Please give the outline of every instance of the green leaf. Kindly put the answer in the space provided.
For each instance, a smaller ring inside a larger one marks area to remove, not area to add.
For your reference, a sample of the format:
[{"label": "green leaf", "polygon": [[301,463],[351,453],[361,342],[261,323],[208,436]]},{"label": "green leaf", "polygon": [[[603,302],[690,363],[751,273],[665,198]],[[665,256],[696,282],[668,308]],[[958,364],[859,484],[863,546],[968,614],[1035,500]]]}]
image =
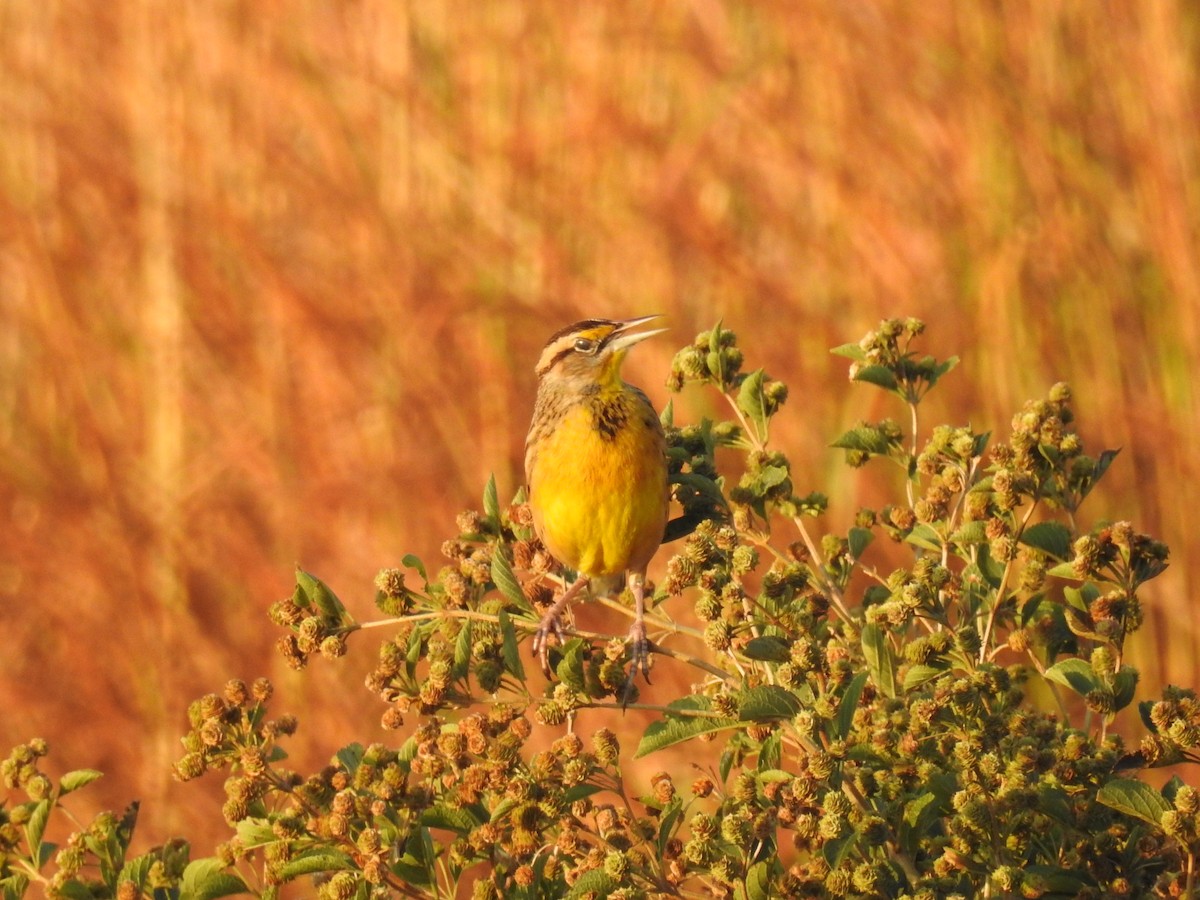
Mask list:
[{"label": "green leaf", "polygon": [[501,651],[505,664],[505,668],[519,680],[523,682],[526,677],[519,651],[519,647],[514,627],[506,611],[501,609],[498,615],[500,629],[502,637],[502,646]]},{"label": "green leaf", "polygon": [[1060,661],[1047,669],[1045,673],[1045,677],[1071,689],[1082,696],[1099,687],[1091,667],[1086,661],[1076,658],[1068,658]]},{"label": "green leaf", "polygon": [[668,543],[690,535],[705,521],[722,521],[726,519],[727,506],[723,501],[718,505],[699,498],[677,495],[677,498],[684,507],[684,513],[669,520],[665,528],[662,543]]},{"label": "green leaf", "polygon": [[348,855],[324,847],[293,858],[281,867],[280,873],[284,880],[289,880],[305,875],[309,875],[318,873],[342,871],[354,868],[354,863]]},{"label": "green leaf", "polygon": [[635,759],[689,740],[703,734],[710,734],[738,727],[738,720],[727,717],[716,717],[711,715],[711,704],[708,698],[692,695],[673,702],[668,707],[669,711],[664,719],[651,723],[646,729],[634,755]]},{"label": "green leaf", "polygon": [[973,576],[977,575],[980,579],[994,589],[999,588],[1006,567],[991,556],[989,545],[978,546],[977,561],[973,566],[968,566],[964,571],[964,577],[969,573]]},{"label": "green leaf", "polygon": [[1151,719],[1151,712],[1157,701],[1149,700],[1138,702],[1138,710],[1140,719],[1149,732],[1154,733],[1158,733],[1158,728]]},{"label": "green leaf", "polygon": [[718,351],[710,351],[706,356],[706,363],[712,378],[716,381],[719,386],[724,386],[725,381],[724,366],[724,356]]},{"label": "green leaf", "polygon": [[856,842],[856,834],[852,831],[843,837],[827,841],[823,848],[823,855],[831,868],[837,868],[844,859],[853,849]]},{"label": "green leaf", "polygon": [[729,749],[730,744],[726,744],[726,748],[722,753],[718,765],[719,779],[721,783],[727,782],[731,772],[733,764],[738,761],[738,755],[733,752]]},{"label": "green leaf", "polygon": [[565,896],[569,900],[587,896],[606,897],[621,885],[602,869],[592,869],[580,877]]},{"label": "green leaf", "polygon": [[911,851],[920,845],[921,841],[927,838],[932,824],[941,814],[946,798],[934,789],[919,795],[904,805],[902,816],[902,823],[900,829],[900,838],[902,846]]},{"label": "green leaf", "polygon": [[71,879],[62,884],[55,890],[54,897],[66,900],[94,900],[94,895],[90,889],[81,882],[75,879]]},{"label": "green leaf", "polygon": [[798,697],[790,691],[776,685],[761,685],[742,692],[738,697],[739,720],[757,722],[790,720],[803,709]]},{"label": "green leaf", "polygon": [[752,865],[747,873],[745,880],[745,892],[746,900],[769,900],[772,896],[772,882],[782,870],[781,864],[775,859],[766,859]]},{"label": "green leaf", "polygon": [[891,450],[891,443],[883,430],[879,427],[867,424],[860,424],[844,433],[831,444],[832,447],[849,450],[857,450],[877,455],[885,455]]},{"label": "green leaf", "polygon": [[151,868],[157,860],[159,853],[152,851],[129,860],[122,866],[116,880],[118,884],[123,881],[128,881],[140,887],[144,885]]},{"label": "green leaf", "polygon": [[781,484],[788,479],[789,475],[788,469],[783,466],[769,465],[761,468],[758,473],[757,480],[760,485],[765,489],[773,488]]},{"label": "green leaf", "polygon": [[758,757],[759,778],[763,778],[767,771],[775,770],[781,764],[782,756],[782,737],[779,731],[775,731],[761,742]]},{"label": "green leaf", "polygon": [[786,662],[789,658],[789,643],[782,638],[775,636],[760,636],[751,639],[742,650],[742,655],[746,658],[751,660],[771,662]]},{"label": "green leaf", "polygon": [[0,897],[4,900],[21,900],[27,892],[29,884],[29,877],[18,873],[2,879],[0,879]]},{"label": "green leaf", "polygon": [[1095,630],[1095,625],[1090,615],[1085,612],[1081,612],[1072,606],[1064,606],[1062,609],[1064,620],[1073,634],[1090,639],[1103,642],[1107,639]]},{"label": "green leaf", "polygon": [[858,361],[864,361],[866,358],[866,354],[862,347],[856,343],[847,343],[833,348],[829,351],[832,354]]},{"label": "green leaf", "polygon": [[317,609],[326,622],[341,623],[346,615],[345,607],[332,591],[320,579],[297,567],[296,572],[296,581],[306,597]]},{"label": "green leaf", "polygon": [[749,374],[742,380],[737,399],[737,407],[755,427],[757,434],[760,438],[765,435],[767,423],[766,404],[763,392],[765,377],[764,369],[760,368]]},{"label": "green leaf", "polygon": [[1072,554],[1072,542],[1070,530],[1062,523],[1051,521],[1043,521],[1027,527],[1020,535],[1019,542],[1044,552],[1058,560],[1065,560],[1070,558]]},{"label": "green leaf", "polygon": [[420,816],[420,821],[423,826],[453,831],[464,836],[483,823],[478,820],[465,808],[438,804],[423,811]]},{"label": "green leaf", "polygon": [[[585,799],[601,791],[601,787],[593,784],[583,783],[566,789],[562,795],[565,804],[569,805],[578,800]],[[490,820],[495,822],[495,816]]]},{"label": "green leaf", "polygon": [[[926,792],[913,799],[905,805],[903,813],[903,822],[911,828],[917,830],[920,823],[928,821],[931,817],[925,812],[932,804],[936,804],[938,797],[932,792]],[[936,805],[933,810],[936,812]]]},{"label": "green leaf", "polygon": [[951,356],[935,367],[928,379],[929,385],[931,387],[936,384],[939,379],[958,365],[960,359],[956,356]]},{"label": "green leaf", "polygon": [[660,858],[664,855],[667,844],[674,835],[676,827],[682,817],[683,812],[681,799],[677,796],[668,804],[659,817],[659,826],[656,841]]},{"label": "green leaf", "polygon": [[50,860],[57,851],[59,846],[56,843],[48,841],[43,841],[32,852],[32,861],[36,870],[41,870]]},{"label": "green leaf", "polygon": [[834,731],[833,738],[838,739],[845,738],[850,732],[855,711],[857,707],[868,678],[868,673],[864,671],[859,673],[849,682],[840,702],[836,719],[830,723]]},{"label": "green leaf", "polygon": [[896,698],[896,660],[886,633],[876,623],[869,623],[862,628],[862,645],[868,669],[874,682],[887,698]]},{"label": "green leaf", "polygon": [[428,829],[423,827],[414,830],[405,845],[405,852],[391,867],[393,872],[411,884],[422,887],[427,887],[433,883],[431,868],[433,850]]},{"label": "green leaf", "polygon": [[246,849],[251,849],[275,843],[280,839],[274,833],[270,820],[265,818],[248,818],[238,822],[236,828],[237,838]]},{"label": "green leaf", "polygon": [[[712,353],[718,352],[720,348],[720,337],[723,325],[723,319],[719,319],[712,329],[708,331],[707,335],[708,341],[708,351]],[[702,345],[697,342],[697,347],[702,349]],[[704,337],[703,332],[697,338]]]},{"label": "green leaf", "polygon": [[180,884],[180,900],[207,900],[239,894],[249,893],[247,886],[239,876],[226,870],[219,858],[202,858],[190,862],[184,870]]},{"label": "green leaf", "polygon": [[862,606],[864,609],[881,604],[890,599],[892,592],[886,585],[873,584],[868,586],[863,590],[862,597]]},{"label": "green leaf", "polygon": [[504,797],[492,808],[489,821],[495,823],[503,820],[512,810],[516,808],[517,801],[510,797]]},{"label": "green leaf", "polygon": [[668,480],[670,484],[676,484],[691,488],[704,498],[711,501],[714,505],[723,506],[727,505],[724,495],[719,484],[709,477],[689,472],[677,472],[670,475]]},{"label": "green leaf", "polygon": [[341,764],[349,774],[354,774],[360,766],[365,755],[365,747],[360,743],[354,742],[338,750],[335,755],[337,762]]},{"label": "green leaf", "polygon": [[456,680],[464,678],[468,674],[471,658],[473,626],[471,620],[466,620],[460,629],[455,645],[453,664],[451,670],[451,678]]},{"label": "green leaf", "polygon": [[421,659],[425,649],[425,640],[429,633],[427,628],[420,626],[412,630],[409,638],[405,661],[406,661],[406,674],[411,678],[415,676],[417,665]]},{"label": "green leaf", "polygon": [[852,381],[869,383],[894,392],[898,387],[898,382],[894,372],[889,368],[881,365],[871,364],[859,368],[852,376]]},{"label": "green leaf", "polygon": [[1065,586],[1063,589],[1064,596],[1068,603],[1077,610],[1084,613],[1089,613],[1089,608],[1090,602],[1081,589],[1071,586]]},{"label": "green leaf", "polygon": [[909,534],[905,537],[905,541],[914,545],[933,552],[941,552],[943,544],[941,536],[933,527],[926,523],[918,523]]},{"label": "green leaf", "polygon": [[1080,489],[1080,500],[1088,495],[1104,475],[1121,450],[1106,450],[1100,453],[1095,462],[1087,484]]},{"label": "green leaf", "polygon": [[312,604],[309,598],[299,583],[297,583],[294,589],[292,598],[293,602],[299,609],[306,610],[310,609]]},{"label": "green leaf", "polygon": [[1115,712],[1125,708],[1134,698],[1135,691],[1139,678],[1138,670],[1125,664],[1114,675],[1112,688],[1114,697]]},{"label": "green leaf", "polygon": [[494,474],[490,474],[484,490],[482,502],[484,515],[490,520],[495,523],[499,524],[500,509],[496,484]]},{"label": "green leaf", "polygon": [[905,673],[903,681],[903,692],[908,693],[941,675],[946,669],[924,664],[913,664]]},{"label": "green leaf", "polygon": [[413,569],[418,572],[428,588],[428,576],[424,565],[420,559],[414,554],[409,553],[402,557],[401,564],[406,567]]},{"label": "green leaf", "polygon": [[555,672],[561,682],[580,692],[585,689],[585,682],[583,657],[586,644],[581,638],[572,638],[561,648],[562,656],[558,664],[555,668]]},{"label": "green leaf", "polygon": [[83,787],[102,777],[104,773],[93,769],[79,769],[64,774],[60,780],[59,793],[61,797]]},{"label": "green leaf", "polygon": [[1161,792],[1163,797],[1174,806],[1179,789],[1188,785],[1176,773],[1172,778],[1163,785]]},{"label": "green leaf", "polygon": [[492,554],[491,567],[491,579],[504,597],[518,609],[523,612],[534,615],[534,611],[523,591],[504,552],[498,546]]},{"label": "green leaf", "polygon": [[971,545],[983,543],[987,541],[985,521],[979,520],[974,520],[964,524],[951,535],[950,542],[959,545]]},{"label": "green leaf", "polygon": [[1131,779],[1114,779],[1099,789],[1096,799],[1101,803],[1122,813],[1136,817],[1150,824],[1156,829],[1160,828],[1162,815],[1172,809],[1171,804],[1158,792],[1143,782]]},{"label": "green leaf", "polygon": [[[409,737],[401,746],[397,753],[398,760],[403,763],[411,763],[416,757],[418,753],[418,744],[414,737]],[[405,770],[407,773],[408,769],[406,766]]]},{"label": "green leaf", "polygon": [[874,534],[870,529],[861,527],[853,527],[849,530],[848,537],[848,548],[851,558],[855,560],[861,558],[862,554],[874,539]]},{"label": "green leaf", "polygon": [[768,784],[785,783],[791,781],[795,776],[784,769],[776,768],[765,768],[758,771],[755,776],[759,784]]},{"label": "green leaf", "polygon": [[51,808],[51,800],[47,798],[36,803],[32,809],[25,827],[26,841],[31,851],[37,853],[41,845]]},{"label": "green leaf", "polygon": [[1083,889],[1095,886],[1095,881],[1083,872],[1054,866],[1032,864],[1023,867],[1023,871],[1031,875],[1036,875],[1045,886],[1047,892],[1042,896],[1053,897],[1077,897]]},{"label": "green leaf", "polygon": [[1081,578],[1076,574],[1074,564],[1069,562],[1063,562],[1047,570],[1047,575],[1053,577],[1077,581]]},{"label": "green leaf", "polygon": [[1075,814],[1067,794],[1061,788],[1043,784],[1038,789],[1038,809],[1048,816],[1066,825],[1073,826],[1075,822]]}]

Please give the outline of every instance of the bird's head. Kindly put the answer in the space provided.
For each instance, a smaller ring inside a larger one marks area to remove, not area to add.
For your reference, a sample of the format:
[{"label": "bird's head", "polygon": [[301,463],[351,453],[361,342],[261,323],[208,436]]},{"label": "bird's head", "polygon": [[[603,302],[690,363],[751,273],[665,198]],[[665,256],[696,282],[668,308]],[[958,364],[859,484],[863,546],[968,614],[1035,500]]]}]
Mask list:
[{"label": "bird's head", "polygon": [[540,382],[552,379],[574,384],[581,388],[594,383],[602,387],[615,386],[620,383],[620,366],[630,346],[667,329],[632,332],[633,328],[660,317],[658,314],[622,320],[590,319],[575,323],[555,333],[548,341],[540,357],[535,370]]}]

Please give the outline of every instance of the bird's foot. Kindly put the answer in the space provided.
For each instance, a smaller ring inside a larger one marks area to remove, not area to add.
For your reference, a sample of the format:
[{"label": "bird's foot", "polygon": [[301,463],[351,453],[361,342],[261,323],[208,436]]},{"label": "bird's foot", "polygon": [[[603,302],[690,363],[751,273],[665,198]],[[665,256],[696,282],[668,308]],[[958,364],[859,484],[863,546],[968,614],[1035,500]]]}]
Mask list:
[{"label": "bird's foot", "polygon": [[533,654],[538,657],[543,671],[548,678],[551,674],[548,655],[549,647],[549,637],[552,632],[560,645],[564,642],[564,631],[560,618],[568,608],[570,602],[588,583],[587,578],[577,578],[575,582],[563,592],[543,616],[535,633],[532,643]]},{"label": "bird's foot", "polygon": [[632,698],[635,688],[635,676],[640,672],[649,684],[650,656],[653,649],[653,644],[648,638],[644,622],[638,618],[631,627],[627,638],[629,655],[631,663],[629,673],[623,690],[622,701],[622,708],[626,707]]},{"label": "bird's foot", "polygon": [[551,674],[548,655],[550,634],[554,635],[560,645],[564,642],[564,633],[558,609],[553,607],[542,619],[533,637],[532,646],[533,653],[539,660],[544,673],[548,678]]}]

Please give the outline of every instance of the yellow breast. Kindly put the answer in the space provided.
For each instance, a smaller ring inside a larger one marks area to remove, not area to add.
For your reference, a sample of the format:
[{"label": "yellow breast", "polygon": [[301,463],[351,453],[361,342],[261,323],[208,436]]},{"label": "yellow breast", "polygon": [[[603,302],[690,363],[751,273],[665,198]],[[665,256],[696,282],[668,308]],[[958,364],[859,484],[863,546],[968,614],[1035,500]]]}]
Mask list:
[{"label": "yellow breast", "polygon": [[536,530],[550,552],[562,563],[591,578],[611,577],[627,571],[643,571],[661,542],[668,514],[668,491],[663,436],[651,409],[638,396],[631,393],[600,403],[580,403],[567,410],[559,422],[542,438],[529,476],[530,500]]}]

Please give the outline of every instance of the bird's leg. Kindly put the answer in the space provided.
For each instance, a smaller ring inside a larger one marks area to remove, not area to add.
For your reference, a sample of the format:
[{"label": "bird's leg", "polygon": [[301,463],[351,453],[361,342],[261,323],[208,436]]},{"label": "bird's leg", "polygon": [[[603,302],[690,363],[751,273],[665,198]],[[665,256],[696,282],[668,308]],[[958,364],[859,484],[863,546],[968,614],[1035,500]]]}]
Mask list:
[{"label": "bird's leg", "polygon": [[561,643],[564,635],[559,617],[563,611],[588,583],[588,579],[580,575],[559,597],[544,615],[534,636],[532,647],[534,654],[539,658],[543,670],[548,677],[550,673],[548,657],[548,637],[552,631]]},{"label": "bird's leg", "polygon": [[650,658],[651,644],[648,638],[644,620],[645,611],[644,584],[644,575],[640,573],[629,573],[628,583],[635,602],[635,618],[628,635],[629,652],[631,660],[630,672],[623,691],[622,706],[626,706],[631,698],[636,674],[640,671],[649,684]]}]

